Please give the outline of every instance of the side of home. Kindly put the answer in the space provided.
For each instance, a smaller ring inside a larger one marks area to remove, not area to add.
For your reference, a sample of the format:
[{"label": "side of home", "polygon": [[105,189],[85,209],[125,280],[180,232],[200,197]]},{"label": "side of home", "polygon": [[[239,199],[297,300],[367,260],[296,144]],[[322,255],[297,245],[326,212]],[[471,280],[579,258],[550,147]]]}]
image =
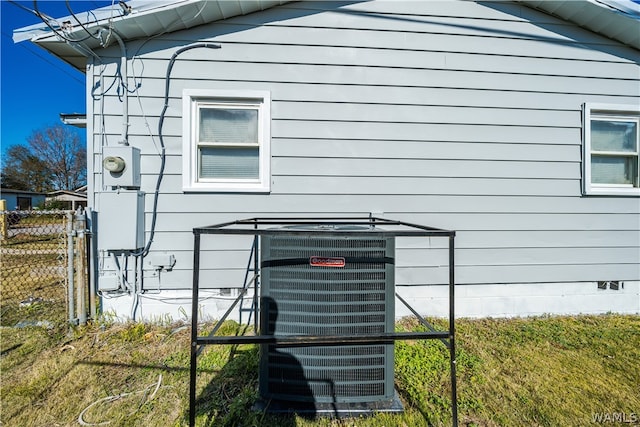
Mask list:
[{"label": "side of home", "polygon": [[[487,316],[621,312],[640,312],[640,209],[638,181],[638,141],[640,90],[639,50],[516,2],[372,2],[296,2],[147,38],[116,43],[89,58],[87,73],[88,99],[89,203],[96,212],[97,287],[102,292],[105,310],[144,318],[189,313],[193,255],[193,228],[251,217],[292,216],[378,216],[457,231],[456,252],[457,313],[461,316]],[[447,255],[443,242],[398,241],[397,291],[424,315],[446,314]],[[224,238],[209,242],[203,254],[203,314],[218,318],[243,282],[251,240]],[[139,149],[139,176],[123,177],[104,169],[104,159],[119,156],[137,166]],[[122,251],[147,247],[144,258]],[[119,73],[126,72],[126,89],[118,85]]]}]

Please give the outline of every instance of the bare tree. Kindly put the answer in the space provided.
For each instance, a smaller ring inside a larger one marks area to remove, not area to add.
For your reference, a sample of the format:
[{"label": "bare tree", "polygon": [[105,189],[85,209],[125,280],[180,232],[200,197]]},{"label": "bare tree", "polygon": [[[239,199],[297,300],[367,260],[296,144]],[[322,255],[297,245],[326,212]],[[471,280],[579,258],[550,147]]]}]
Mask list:
[{"label": "bare tree", "polygon": [[3,168],[1,177],[2,181],[2,187],[25,191],[46,192],[52,189],[51,176],[45,163],[31,153],[27,146],[15,145],[8,148],[3,160]]},{"label": "bare tree", "polygon": [[70,128],[62,125],[53,125],[33,132],[28,139],[29,146],[35,156],[45,163],[52,177],[53,190],[72,190],[86,184],[86,149],[78,134]]},{"label": "bare tree", "polygon": [[27,138],[28,146],[14,146],[7,150],[5,162],[3,169],[3,186],[9,187],[10,182],[27,188],[22,189],[40,192],[58,190],[72,190],[86,184],[86,148],[78,133],[74,129],[60,125],[52,125],[35,131]]}]

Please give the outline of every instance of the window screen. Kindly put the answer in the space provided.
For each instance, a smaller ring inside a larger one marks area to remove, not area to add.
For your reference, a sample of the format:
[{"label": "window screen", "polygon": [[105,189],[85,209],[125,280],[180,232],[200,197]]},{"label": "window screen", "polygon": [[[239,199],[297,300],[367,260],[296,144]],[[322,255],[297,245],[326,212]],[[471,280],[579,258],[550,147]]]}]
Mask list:
[{"label": "window screen", "polygon": [[271,183],[270,175],[271,163],[270,153],[271,139],[270,120],[271,97],[269,91],[201,89],[183,89],[183,130],[182,173],[183,191],[206,192],[269,192]]},{"label": "window screen", "polygon": [[200,117],[199,138],[200,142],[221,143],[258,144],[258,110],[241,109],[200,108]]},{"label": "window screen", "polygon": [[583,109],[583,193],[590,195],[640,195],[640,110],[639,106],[626,105],[585,103]]},{"label": "window screen", "polygon": [[591,123],[591,182],[595,184],[628,185],[637,187],[638,168],[638,126],[637,122],[594,119]]},{"label": "window screen", "polygon": [[200,155],[199,161],[200,165],[199,177],[204,178],[229,179],[257,179],[259,176],[259,151],[257,147],[253,148],[231,147],[201,147],[199,151]]},{"label": "window screen", "polygon": [[260,175],[259,112],[258,107],[248,106],[241,108],[202,105],[199,109],[198,134],[198,179],[223,179],[258,179]]}]

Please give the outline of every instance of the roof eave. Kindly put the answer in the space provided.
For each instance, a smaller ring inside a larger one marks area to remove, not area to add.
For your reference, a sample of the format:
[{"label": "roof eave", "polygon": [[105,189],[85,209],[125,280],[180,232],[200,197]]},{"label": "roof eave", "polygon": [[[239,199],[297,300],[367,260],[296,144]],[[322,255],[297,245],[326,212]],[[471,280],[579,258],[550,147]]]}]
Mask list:
[{"label": "roof eave", "polygon": [[629,1],[611,0],[515,0],[530,7],[560,18],[586,29],[622,43],[640,51],[640,4]]},{"label": "roof eave", "polygon": [[86,114],[78,113],[60,113],[60,118],[62,122],[66,125],[68,125],[80,128],[86,128],[87,122],[86,118]]},{"label": "roof eave", "polygon": [[[72,29],[64,34],[66,38],[85,39],[87,35],[85,28],[92,32],[102,28],[112,29],[125,41],[133,40],[167,32],[179,31],[197,26],[259,11],[290,2],[285,0],[132,0],[127,3],[132,7],[132,12],[126,13],[117,5],[98,9],[86,15],[83,29],[72,17],[56,20],[60,22],[68,21]],[[626,2],[619,0],[516,0],[525,5],[555,16],[622,43],[640,51],[640,5],[630,1]],[[69,42],[59,37],[44,25],[38,24],[14,30],[14,42],[29,40],[85,73],[88,58],[94,55],[93,50],[104,48],[96,38],[88,38],[82,42]],[[604,26],[599,24],[606,20],[611,23]]]},{"label": "roof eave", "polygon": [[60,18],[59,22],[69,21],[72,30],[63,33],[67,39],[84,40],[80,42],[70,42],[61,38],[41,24],[21,28],[14,31],[14,42],[30,40],[84,73],[88,58],[93,56],[93,51],[104,47],[97,38],[87,38],[87,30],[93,34],[101,28],[114,31],[124,42],[167,32],[178,31],[209,23],[255,12],[290,2],[283,0],[171,0],[157,1],[133,0],[128,2],[133,11],[126,14],[116,5],[98,9],[91,14],[92,18],[81,26],[72,18]]}]

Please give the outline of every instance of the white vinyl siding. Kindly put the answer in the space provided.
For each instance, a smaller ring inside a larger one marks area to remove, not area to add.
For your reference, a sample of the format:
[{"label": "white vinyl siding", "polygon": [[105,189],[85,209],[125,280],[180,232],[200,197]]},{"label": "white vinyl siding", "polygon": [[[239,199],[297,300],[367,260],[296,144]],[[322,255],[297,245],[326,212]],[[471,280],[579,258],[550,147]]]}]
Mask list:
[{"label": "white vinyl siding", "polygon": [[268,92],[239,92],[191,90],[184,90],[183,98],[183,191],[241,191],[261,192],[269,190],[270,153],[270,97]]},{"label": "white vinyl siding", "polygon": [[593,104],[586,103],[583,108],[584,162],[584,193],[594,195],[640,195],[640,107],[636,106]]}]

